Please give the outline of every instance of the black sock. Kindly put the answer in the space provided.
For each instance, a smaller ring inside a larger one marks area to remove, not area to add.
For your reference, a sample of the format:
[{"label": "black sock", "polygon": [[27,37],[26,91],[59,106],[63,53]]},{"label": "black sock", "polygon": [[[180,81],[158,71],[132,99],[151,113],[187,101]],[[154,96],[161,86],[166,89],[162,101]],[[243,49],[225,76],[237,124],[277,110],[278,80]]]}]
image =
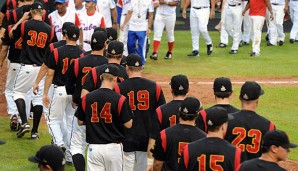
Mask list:
[{"label": "black sock", "polygon": [[26,111],[26,107],[24,99],[18,98],[20,99],[15,100],[16,105],[21,119],[22,120],[22,124],[28,123],[27,118]]},{"label": "black sock", "polygon": [[78,154],[73,155],[72,158],[74,166],[76,170],[77,171],[85,171],[85,160],[83,155],[78,153]]},{"label": "black sock", "polygon": [[37,106],[34,106],[32,110],[33,112],[33,127],[31,132],[34,133],[38,132],[38,129],[41,117],[42,116],[43,106],[39,105],[35,105]]}]

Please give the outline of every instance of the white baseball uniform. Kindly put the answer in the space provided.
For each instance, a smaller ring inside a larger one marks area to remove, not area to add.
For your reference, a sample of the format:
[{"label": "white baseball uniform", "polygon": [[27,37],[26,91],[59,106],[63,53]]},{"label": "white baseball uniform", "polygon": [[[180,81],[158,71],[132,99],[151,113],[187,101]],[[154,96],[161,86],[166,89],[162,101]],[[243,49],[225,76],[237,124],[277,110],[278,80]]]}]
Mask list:
[{"label": "white baseball uniform", "polygon": [[290,39],[295,39],[297,37],[298,31],[298,1],[296,0],[290,0],[289,6],[290,16],[293,24],[290,34]]},{"label": "white baseball uniform", "polygon": [[229,36],[226,30],[225,25],[226,11],[227,5],[227,1],[223,1],[224,4],[222,4],[223,6],[221,13],[221,23],[220,38],[220,43],[222,43],[226,45],[228,45],[229,40]]},{"label": "white baseball uniform", "polygon": [[210,36],[209,35],[207,27],[209,21],[210,9],[210,1],[208,0],[191,0],[190,19],[190,25],[192,37],[192,47],[193,51],[199,51],[199,38],[200,34],[202,35],[205,40],[205,42],[207,45],[212,44],[212,41]]},{"label": "white baseball uniform", "polygon": [[83,34],[83,42],[84,40],[83,49],[86,51],[90,51],[91,49],[91,38],[95,28],[98,27],[106,28],[105,21],[105,20],[102,14],[101,14],[96,11],[95,12],[92,16],[89,16],[86,11],[84,14],[79,15],[81,26],[82,26]]},{"label": "white baseball uniform", "polygon": [[242,18],[243,4],[241,0],[227,0],[226,9],[226,15],[224,25],[225,23],[225,28],[228,33],[232,38],[233,39],[233,43],[231,49],[232,50],[238,50],[240,41],[242,40],[241,28],[242,24]]},{"label": "white baseball uniform", "polygon": [[[115,9],[116,5],[114,0],[98,0],[97,3],[97,4],[96,8],[99,13],[103,15],[105,20],[106,26],[106,28],[108,28],[112,27],[112,21],[111,10],[114,9]],[[115,20],[114,22],[116,22]]]},{"label": "white baseball uniform", "polygon": [[71,8],[67,8],[67,10],[64,16],[61,17],[58,13],[58,11],[56,10],[49,14],[49,16],[48,16],[51,23],[51,25],[55,30],[56,36],[58,40],[58,41],[62,40],[63,35],[62,34],[62,27],[65,22],[70,22],[74,23],[77,27],[81,28],[81,24],[78,16],[75,11],[74,12]]},{"label": "white baseball uniform", "polygon": [[[250,41],[251,36],[252,38],[251,23],[251,22],[249,18],[249,9],[248,9],[243,17],[243,34],[242,38],[243,42],[249,43]],[[245,7],[248,1],[249,0],[245,0],[243,3],[244,7]]]}]

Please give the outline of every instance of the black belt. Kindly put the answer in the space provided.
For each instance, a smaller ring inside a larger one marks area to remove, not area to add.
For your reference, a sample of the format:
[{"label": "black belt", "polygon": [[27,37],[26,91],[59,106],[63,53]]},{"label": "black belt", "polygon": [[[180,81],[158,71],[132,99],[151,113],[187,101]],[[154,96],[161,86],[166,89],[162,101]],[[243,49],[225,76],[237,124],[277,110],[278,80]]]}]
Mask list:
[{"label": "black belt", "polygon": [[201,9],[209,8],[209,6],[204,6],[200,7],[191,7],[198,10]]},{"label": "black belt", "polygon": [[25,65],[29,66],[28,65],[35,67],[40,67],[36,64],[27,64],[21,63],[21,66],[27,66]]},{"label": "black belt", "polygon": [[242,3],[237,3],[239,4],[233,4],[235,5],[228,4],[229,6],[234,7],[242,5]]},{"label": "black belt", "polygon": [[274,3],[270,3],[273,5],[281,5],[283,4]]},{"label": "black belt", "polygon": [[91,44],[91,42],[89,41],[83,41],[84,43]]}]

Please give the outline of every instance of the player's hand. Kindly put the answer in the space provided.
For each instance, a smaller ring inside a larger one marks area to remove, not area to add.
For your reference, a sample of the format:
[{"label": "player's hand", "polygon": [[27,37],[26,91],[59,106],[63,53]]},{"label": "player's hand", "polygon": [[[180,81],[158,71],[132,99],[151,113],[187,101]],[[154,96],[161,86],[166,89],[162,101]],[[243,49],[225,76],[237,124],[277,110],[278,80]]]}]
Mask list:
[{"label": "player's hand", "polygon": [[148,28],[147,29],[146,35],[149,36],[151,32],[151,30],[152,29]]},{"label": "player's hand", "polygon": [[47,108],[49,108],[49,99],[48,95],[43,95],[42,101],[44,106]]},{"label": "player's hand", "polygon": [[243,9],[242,16],[244,16],[246,12],[245,9],[244,11]]},{"label": "player's hand", "polygon": [[183,9],[182,14],[182,16],[185,20],[186,18],[186,10]]},{"label": "player's hand", "polygon": [[289,9],[288,10],[288,6],[285,6],[284,11],[285,14],[288,13]]},{"label": "player's hand", "polygon": [[209,18],[212,19],[216,18],[215,17],[215,11],[213,10],[211,10]]},{"label": "player's hand", "polygon": [[270,16],[270,20],[273,21],[274,19],[273,13],[271,11]]},{"label": "player's hand", "polygon": [[119,25],[117,24],[113,24],[112,27],[113,29],[118,30],[119,29]]},{"label": "player's hand", "polygon": [[6,30],[3,26],[0,30],[0,38],[4,38],[5,32]]},{"label": "player's hand", "polygon": [[77,107],[78,105],[72,101],[71,104],[73,109],[77,109]]},{"label": "player's hand", "polygon": [[123,23],[120,27],[120,30],[123,31],[125,27],[125,25]]},{"label": "player's hand", "polygon": [[153,171],[153,165],[147,165],[147,171]]},{"label": "player's hand", "polygon": [[22,18],[20,19],[24,21],[29,19],[30,17],[29,16],[30,12],[25,12],[22,17]]},{"label": "player's hand", "polygon": [[39,89],[39,85],[36,85],[36,83],[33,87],[33,93],[36,95],[38,93]]}]

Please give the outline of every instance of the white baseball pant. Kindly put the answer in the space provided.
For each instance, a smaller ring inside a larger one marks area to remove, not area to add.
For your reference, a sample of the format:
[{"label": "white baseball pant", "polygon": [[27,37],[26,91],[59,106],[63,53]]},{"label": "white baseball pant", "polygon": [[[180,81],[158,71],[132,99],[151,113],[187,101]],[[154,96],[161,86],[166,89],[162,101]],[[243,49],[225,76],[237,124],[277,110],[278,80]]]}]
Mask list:
[{"label": "white baseball pant", "polygon": [[252,45],[252,52],[255,52],[256,54],[260,54],[260,49],[261,37],[263,25],[264,25],[265,17],[261,16],[250,16],[251,22],[252,25],[251,30],[253,30]]},{"label": "white baseball pant", "polygon": [[125,171],[138,171],[138,170],[142,171],[147,169],[147,161],[148,159],[147,152],[139,151],[135,151],[133,152],[124,152],[124,156],[123,169]]},{"label": "white baseball pant", "polygon": [[290,0],[289,4],[290,16],[293,24],[290,34],[290,39],[295,39],[297,37],[298,31],[298,1],[296,1]]},{"label": "white baseball pant", "polygon": [[[271,44],[275,45],[280,41],[284,41],[285,37],[283,26],[284,16],[285,16],[284,9],[285,5],[272,5],[272,10],[274,18],[274,19],[272,22],[269,18],[269,39]],[[268,9],[267,12],[268,13],[269,13]]]},{"label": "white baseball pant", "polygon": [[212,44],[212,41],[209,35],[207,28],[208,22],[209,22],[210,8],[195,9],[191,7],[190,14],[190,25],[192,37],[192,47],[193,51],[196,50],[200,51],[199,50],[199,38],[200,34],[202,35],[205,40],[205,43],[208,44]]},{"label": "white baseball pant", "polygon": [[221,15],[221,23],[220,38],[220,43],[222,43],[228,45],[229,40],[229,36],[226,30],[225,25],[226,11],[227,5],[227,1],[226,4],[222,4],[225,6],[222,8]]},{"label": "white baseball pant", "polygon": [[168,42],[173,42],[175,41],[174,34],[175,25],[176,19],[176,15],[165,15],[157,14],[155,15],[154,24],[154,40],[160,41],[162,37],[163,30],[165,29],[167,37]]},{"label": "white baseball pant", "polygon": [[72,128],[73,126],[71,137],[70,148],[70,152],[72,155],[79,154],[83,154],[81,155],[85,156],[85,149],[87,145],[86,138],[86,126],[84,125],[79,126],[77,122],[77,119],[74,115],[73,124]]},{"label": "white baseball pant", "polygon": [[[243,17],[243,35],[242,40],[245,42],[249,43],[253,33],[251,29],[251,21],[249,17],[249,9],[248,9]],[[249,1],[244,1],[244,8],[248,2]]]},{"label": "white baseball pant", "polygon": [[[127,42],[128,36],[129,22],[125,25],[125,26],[123,30],[124,31],[120,30],[119,41],[123,43],[124,44],[124,48],[123,55],[126,56],[128,55]],[[121,15],[120,24],[121,25],[122,25],[125,19],[126,15]]]}]

